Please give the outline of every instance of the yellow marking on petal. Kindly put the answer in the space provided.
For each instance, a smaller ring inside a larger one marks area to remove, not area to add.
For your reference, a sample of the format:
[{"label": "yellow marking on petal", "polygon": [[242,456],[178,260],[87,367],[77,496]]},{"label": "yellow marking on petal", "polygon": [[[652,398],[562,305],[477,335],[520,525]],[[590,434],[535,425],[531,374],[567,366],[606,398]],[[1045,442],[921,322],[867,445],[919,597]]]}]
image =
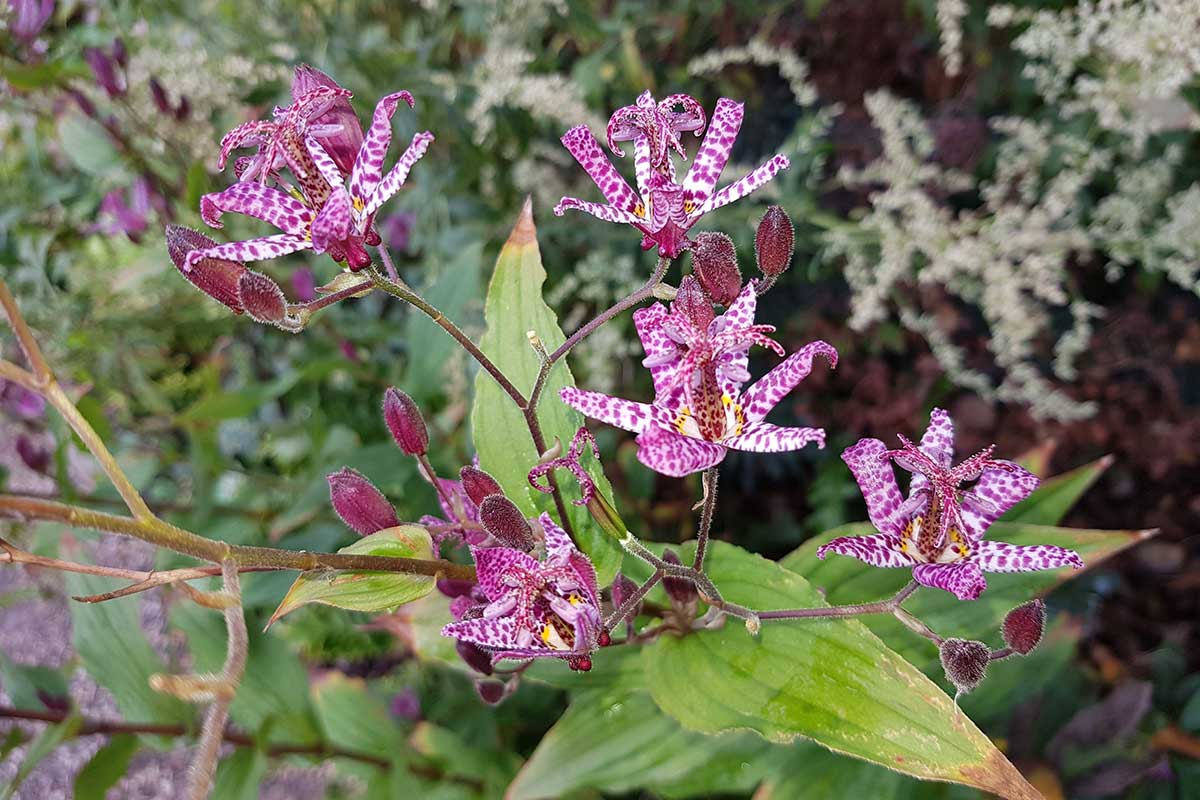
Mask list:
[{"label": "yellow marking on petal", "polygon": [[683,205],[684,212],[690,214],[696,209],[696,205],[694,201],[686,200]]},{"label": "yellow marking on petal", "polygon": [[682,407],[675,421],[675,427],[680,435],[686,435],[684,430],[686,423],[691,416],[690,410],[686,407]]},{"label": "yellow marking on petal", "polygon": [[355,196],[352,202],[353,207],[356,212],[362,212],[365,207],[365,202],[362,198]]},{"label": "yellow marking on petal", "polygon": [[642,218],[646,218],[646,209],[645,204],[639,201],[636,204],[633,209],[633,213],[637,216]]},{"label": "yellow marking on petal", "polygon": [[579,594],[573,593],[568,596],[568,601],[571,605],[576,606],[582,604],[583,599]]},{"label": "yellow marking on petal", "polygon": [[301,192],[295,186],[289,186],[288,193],[296,200],[307,206],[308,202]]},{"label": "yellow marking on petal", "polygon": [[548,645],[550,644],[550,638],[554,631],[554,627],[550,624],[545,624],[540,635],[543,642]]}]

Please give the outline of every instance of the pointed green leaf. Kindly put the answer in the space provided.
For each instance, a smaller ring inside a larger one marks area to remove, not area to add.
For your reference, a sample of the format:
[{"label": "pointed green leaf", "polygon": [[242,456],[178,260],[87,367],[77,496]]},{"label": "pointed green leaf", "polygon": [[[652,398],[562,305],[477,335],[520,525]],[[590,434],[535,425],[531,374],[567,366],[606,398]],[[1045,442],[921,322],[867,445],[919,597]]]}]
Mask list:
[{"label": "pointed green leaf", "polygon": [[123,734],[115,736],[90,759],[79,772],[74,783],[74,800],[104,800],[108,790],[124,776],[129,763],[140,747],[137,737],[129,734]]},{"label": "pointed green leaf", "polygon": [[1105,456],[1090,463],[1047,479],[1026,499],[1009,510],[1002,519],[1008,522],[1018,522],[1042,525],[1057,525],[1078,500],[1104,473],[1113,463],[1113,456]]},{"label": "pointed green leaf", "polygon": [[216,771],[211,797],[226,800],[258,800],[260,786],[267,773],[268,761],[264,753],[255,748],[238,748],[232,754],[221,760]]},{"label": "pointed green leaf", "polygon": [[329,672],[318,682],[313,685],[311,692],[312,700],[326,740],[348,750],[389,760],[405,749],[400,730],[388,713],[386,699],[370,694],[365,682],[357,678],[351,678],[337,672]]},{"label": "pointed green leaf", "polygon": [[77,716],[69,716],[60,723],[48,726],[33,739],[24,755],[23,759],[11,781],[5,786],[0,788],[0,800],[11,800],[20,786],[36,766],[58,746],[74,736],[82,724],[82,719]]},{"label": "pointed green leaf", "polygon": [[[390,612],[402,605],[425,596],[433,590],[435,583],[433,576],[378,571],[348,572],[325,571],[304,573],[299,576],[270,619],[268,625],[305,604],[315,602],[349,610],[369,612]],[[431,537],[422,526],[402,525],[369,535],[338,551],[338,553],[426,559],[433,558]]]},{"label": "pointed green leaf", "polygon": [[[709,733],[749,728],[778,743],[807,737],[826,747],[918,777],[960,783],[993,792],[1007,798],[1038,798],[1038,794],[987,738],[937,685],[891,650],[857,620],[765,622],[758,636],[752,636],[732,619],[721,629],[694,633],[681,638],[662,636],[642,652],[647,682],[655,702],[687,728]],[[711,551],[708,573],[730,601],[760,609],[822,606],[822,596],[800,576],[760,557],[717,541]]]},{"label": "pointed green leaf", "polygon": [[[554,313],[543,300],[542,287],[546,277],[541,261],[529,200],[499,255],[488,291],[485,309],[486,331],[479,346],[525,396],[531,391],[542,364],[527,335],[533,332],[549,352],[566,341]],[[523,415],[510,398],[485,371],[477,373],[471,421],[474,441],[482,468],[496,477],[508,496],[529,516],[553,508],[547,497],[531,488],[526,477],[539,459]],[[536,413],[548,448],[557,440],[566,448],[584,419],[560,400],[559,389],[575,384],[565,359],[557,363],[550,372]],[[619,545],[592,524],[586,511],[570,505],[577,541],[594,562],[601,586],[611,582],[622,558]],[[595,461],[588,463],[588,471],[605,497],[612,502],[611,487]],[[578,497],[575,490],[566,490],[567,497]]]}]

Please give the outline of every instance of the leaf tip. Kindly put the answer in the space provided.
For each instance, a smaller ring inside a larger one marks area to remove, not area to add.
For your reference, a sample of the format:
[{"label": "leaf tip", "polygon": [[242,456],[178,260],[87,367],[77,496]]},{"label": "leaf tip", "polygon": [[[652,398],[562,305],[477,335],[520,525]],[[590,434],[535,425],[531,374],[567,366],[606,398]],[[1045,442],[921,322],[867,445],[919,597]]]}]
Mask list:
[{"label": "leaf tip", "polygon": [[532,196],[527,194],[518,218],[505,245],[523,246],[536,242],[536,228],[533,217],[532,204]]}]

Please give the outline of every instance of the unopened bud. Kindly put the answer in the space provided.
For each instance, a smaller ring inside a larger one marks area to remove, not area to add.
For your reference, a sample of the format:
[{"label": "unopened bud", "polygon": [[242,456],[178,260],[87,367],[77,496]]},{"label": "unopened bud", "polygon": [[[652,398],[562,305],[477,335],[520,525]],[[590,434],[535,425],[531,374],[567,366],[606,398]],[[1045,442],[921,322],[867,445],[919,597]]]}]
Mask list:
[{"label": "unopened bud", "polygon": [[332,504],[339,517],[350,527],[361,535],[369,535],[379,531],[398,526],[400,523],[393,507],[382,493],[364,476],[351,468],[344,468],[327,476]]},{"label": "unopened bud", "polygon": [[[618,572],[614,579],[611,589],[611,597],[614,608],[618,608],[622,606],[627,599],[635,594],[638,588],[637,584],[631,579],[619,572]],[[635,618],[640,613],[641,605],[640,601],[637,606],[629,616],[629,618]]]},{"label": "unopened bud", "polygon": [[205,257],[188,268],[186,262],[188,254],[194,250],[216,247],[215,241],[196,231],[180,225],[168,225],[165,232],[168,252],[172,261],[182,275],[193,285],[209,296],[225,305],[238,314],[245,313],[238,292],[238,281],[248,270],[240,262]]},{"label": "unopened bud", "polygon": [[487,496],[495,494],[504,494],[499,484],[489,473],[472,466],[467,466],[460,469],[460,478],[465,494],[478,507]]},{"label": "unopened bud", "polygon": [[443,578],[436,581],[435,586],[440,593],[449,598],[457,598],[470,595],[477,585],[474,581],[458,579],[447,579]]},{"label": "unopened bud", "polygon": [[599,489],[593,489],[586,501],[586,506],[591,516],[601,530],[619,540],[624,538],[628,534],[628,529],[614,507]]},{"label": "unopened bud", "polygon": [[1034,599],[1010,611],[1003,622],[1002,633],[1006,645],[1018,654],[1025,655],[1034,650],[1041,641],[1046,623],[1046,611],[1044,602],[1040,599]]},{"label": "unopened bud", "polygon": [[426,426],[419,409],[410,396],[394,387],[389,387],[385,392],[383,403],[383,414],[387,425],[395,442],[404,453],[412,456],[423,455],[427,452],[429,440]]},{"label": "unopened bud", "polygon": [[715,302],[728,307],[738,295],[742,286],[741,274],[737,263],[736,252],[733,242],[727,234],[716,232],[703,232],[695,236],[692,249],[693,261],[693,271],[705,292]]},{"label": "unopened bud", "polygon": [[521,510],[509,499],[499,494],[486,496],[479,505],[479,519],[484,528],[504,546],[527,552],[531,551],[535,544],[531,526]]},{"label": "unopened bud", "polygon": [[165,90],[161,83],[155,77],[151,77],[148,82],[149,89],[153,103],[159,112],[163,114],[169,114],[174,113]]},{"label": "unopened bud", "polygon": [[247,270],[238,278],[238,298],[247,315],[259,322],[270,324],[277,324],[283,321],[287,313],[287,302],[283,291],[275,281],[263,274]]},{"label": "unopened bud", "polygon": [[99,48],[93,47],[86,47],[83,51],[83,57],[90,68],[96,81],[111,99],[125,93],[124,83],[118,75],[116,69],[116,62]]},{"label": "unopened bud", "polygon": [[112,48],[113,57],[117,64],[124,68],[128,66],[128,51],[122,39],[119,37],[113,39]]},{"label": "unopened bud", "polygon": [[940,646],[940,659],[947,678],[956,688],[960,694],[972,691],[984,679],[990,658],[990,649],[982,642],[952,638],[943,641]]},{"label": "unopened bud", "polygon": [[507,695],[507,688],[506,684],[498,680],[490,679],[476,681],[475,688],[478,695],[483,702],[489,705],[497,705],[504,700]]},{"label": "unopened bud", "polygon": [[672,308],[681,311],[695,327],[701,330],[705,330],[715,317],[715,312],[712,299],[703,290],[699,281],[694,276],[688,276],[683,278],[676,293]]},{"label": "unopened bud", "polygon": [[[694,583],[689,579],[673,576],[667,576],[662,579],[663,586],[676,610],[693,615],[698,598],[698,592]],[[681,565],[681,561],[673,550],[667,548],[663,554],[663,561],[673,565]]]},{"label": "unopened bud", "polygon": [[790,264],[794,248],[794,227],[789,217],[780,206],[774,205],[768,208],[758,226],[755,239],[755,250],[757,266],[762,273],[769,277],[775,277],[787,270]]}]

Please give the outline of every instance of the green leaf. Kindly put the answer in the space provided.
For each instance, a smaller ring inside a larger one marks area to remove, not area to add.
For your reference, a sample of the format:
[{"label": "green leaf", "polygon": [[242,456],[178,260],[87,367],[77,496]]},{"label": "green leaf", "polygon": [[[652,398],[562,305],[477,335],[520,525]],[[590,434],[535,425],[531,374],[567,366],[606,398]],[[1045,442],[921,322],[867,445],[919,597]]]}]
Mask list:
[{"label": "green leaf", "polygon": [[[444,393],[453,380],[448,369],[462,370],[462,363],[456,360],[457,344],[424,314],[409,314],[405,324],[405,340],[408,344],[405,378],[403,386],[422,406]],[[484,257],[481,244],[472,243],[459,251],[450,263],[446,263],[423,295],[450,319],[461,320],[472,300],[477,300],[481,272]]]},{"label": "green leaf", "polygon": [[[167,671],[165,665],[142,633],[138,611],[139,597],[135,596],[91,604],[72,603],[73,643],[89,675],[112,693],[123,718],[134,721],[190,724],[194,718],[191,707],[179,700],[153,690],[148,683],[151,675]],[[72,574],[67,577],[69,594],[74,596],[98,594],[112,589],[109,581],[95,576]]]},{"label": "green leaf", "polygon": [[1105,456],[1090,463],[1067,472],[1047,479],[1026,499],[1009,510],[1003,517],[1004,521],[1043,525],[1057,525],[1080,498],[1112,464],[1113,456]]},{"label": "green leaf", "polygon": [[72,112],[59,117],[57,124],[57,140],[61,145],[62,150],[77,168],[93,177],[118,179],[124,171],[123,163],[106,130],[96,121],[80,113]]},{"label": "green leaf", "polygon": [[398,727],[388,714],[386,701],[369,693],[362,679],[350,678],[338,672],[329,672],[311,688],[311,697],[326,739],[345,749],[389,760],[404,748],[403,738]]},{"label": "green leaf", "polygon": [[0,800],[10,800],[23,782],[37,765],[42,760],[61,744],[75,735],[83,721],[77,716],[70,716],[60,723],[47,727],[34,738],[25,754],[21,763],[11,781],[0,793]]},{"label": "green leaf", "polygon": [[458,777],[473,782],[482,782],[486,796],[501,797],[515,775],[521,763],[521,758],[514,753],[465,741],[456,731],[428,722],[417,723],[414,733],[409,737],[409,743],[414,750],[426,758],[445,776]]},{"label": "green leaf", "polygon": [[[664,636],[642,651],[647,683],[657,704],[689,729],[712,733],[749,728],[776,742],[790,742],[800,737],[811,738],[828,748],[922,778],[962,783],[1012,798],[1038,798],[1038,794],[941,689],[886,646],[857,620],[766,622],[756,637],[731,620],[721,630],[703,631],[680,638]],[[774,563],[730,545],[716,541],[710,555],[708,574],[730,601],[760,609],[821,606],[825,602],[804,579]]]},{"label": "green leaf", "polygon": [[267,773],[268,761],[265,755],[257,748],[238,748],[232,754],[221,761],[217,768],[212,790],[211,797],[226,800],[257,800],[261,784]]},{"label": "green leaf", "polygon": [[[529,200],[498,257],[487,295],[485,313],[487,329],[480,343],[481,349],[527,397],[540,370],[541,361],[531,346],[527,334],[533,331],[550,352],[566,341],[555,315],[542,298],[542,287],[546,277],[542,264]],[[541,457],[532,442],[522,413],[488,373],[481,370],[476,378],[471,422],[474,442],[482,468],[494,476],[510,498],[529,516],[551,507],[547,498],[531,488],[526,477]],[[558,395],[560,389],[575,384],[565,359],[555,365],[549,375],[536,413],[548,448],[557,438],[565,448],[583,422],[582,416],[563,403]],[[618,544],[591,523],[587,513],[576,507],[571,517],[580,547],[593,559],[600,585],[607,585],[615,575],[623,556]],[[587,467],[599,491],[612,503],[612,490],[598,463],[592,460]]]},{"label": "green leaf", "polygon": [[846,758],[808,743],[796,746],[794,756],[779,777],[768,781],[755,795],[755,800],[791,800],[798,797],[807,800],[842,800],[849,797],[859,797],[871,800],[933,800],[947,796],[948,786],[920,782],[880,766]]},{"label": "green leaf", "polygon": [[0,652],[0,677],[11,704],[18,708],[34,710],[47,706],[43,698],[69,700],[69,690],[66,679],[60,671],[40,666],[17,665]]},{"label": "green leaf", "polygon": [[[1080,573],[1073,569],[1061,569],[1034,572],[987,575],[988,587],[977,601],[963,602],[942,590],[922,589],[905,602],[905,608],[941,635],[994,641],[1002,619],[1009,610],[1035,596],[1047,593]],[[854,523],[812,538],[779,562],[782,566],[805,575],[811,583],[822,588],[829,603],[842,604],[878,600],[896,592],[911,579],[910,569],[878,569],[852,558],[832,555],[821,561],[816,556],[816,550],[831,539],[843,535],[861,535],[875,532],[870,523]],[[1089,568],[1154,534],[1150,531],[1109,531],[1076,529],[998,522],[991,527],[988,537],[1018,545],[1049,544],[1076,550]],[[903,656],[938,675],[936,650],[924,640],[911,635],[896,618],[882,614],[862,618],[865,623]]]},{"label": "green leaf", "polygon": [[[390,612],[402,605],[425,596],[433,590],[436,581],[433,576],[374,571],[354,572],[317,571],[300,574],[268,622],[268,626],[283,616],[308,603],[316,602],[349,610],[371,612]],[[427,529],[414,525],[402,525],[369,535],[338,551],[345,554],[368,555],[429,559],[433,558],[432,542]]]},{"label": "green leaf", "polygon": [[567,711],[547,733],[508,789],[505,800],[536,800],[560,797],[585,788],[618,795],[641,788],[666,797],[748,792],[771,771],[767,753],[787,751],[746,733],[729,733],[714,737],[683,730],[678,722],[664,714],[644,692],[618,688],[606,690],[585,690],[576,695]]},{"label": "green leaf", "polygon": [[79,772],[74,783],[74,800],[104,800],[108,790],[124,776],[129,763],[140,747],[137,737],[129,734],[114,735],[108,743],[98,751]]}]

